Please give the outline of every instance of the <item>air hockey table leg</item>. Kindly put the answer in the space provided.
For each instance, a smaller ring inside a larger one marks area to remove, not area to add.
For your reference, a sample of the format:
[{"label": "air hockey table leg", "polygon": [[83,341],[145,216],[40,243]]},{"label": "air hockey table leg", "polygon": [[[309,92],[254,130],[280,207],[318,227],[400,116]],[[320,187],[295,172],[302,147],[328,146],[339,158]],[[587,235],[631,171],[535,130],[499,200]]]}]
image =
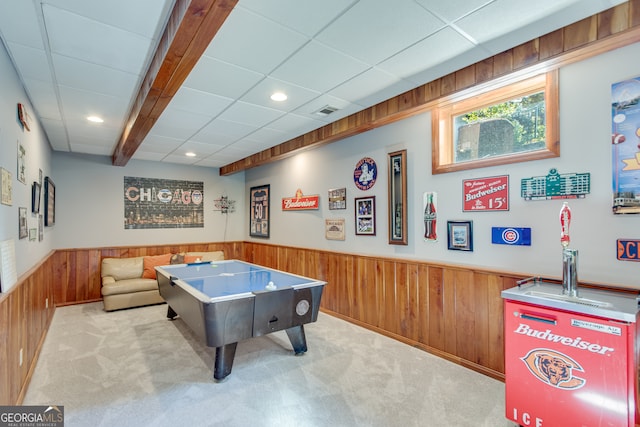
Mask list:
[{"label": "air hockey table leg", "polygon": [[304,330],[303,325],[299,325],[286,329],[286,331],[295,353],[295,355],[300,355],[304,354],[307,350],[306,338]]},{"label": "air hockey table leg", "polygon": [[171,306],[167,305],[168,309],[167,310],[167,318],[171,320],[174,320],[178,315],[172,308]]},{"label": "air hockey table leg", "polygon": [[215,362],[214,369],[214,380],[218,382],[223,381],[231,372],[237,346],[237,342],[235,343],[227,344],[216,348]]}]

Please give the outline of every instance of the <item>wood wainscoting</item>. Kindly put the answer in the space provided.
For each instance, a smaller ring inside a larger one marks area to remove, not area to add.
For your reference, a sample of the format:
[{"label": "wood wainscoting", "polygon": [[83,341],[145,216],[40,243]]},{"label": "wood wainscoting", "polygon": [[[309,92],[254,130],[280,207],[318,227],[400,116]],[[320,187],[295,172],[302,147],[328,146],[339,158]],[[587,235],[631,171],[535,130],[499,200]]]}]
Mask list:
[{"label": "wood wainscoting", "polygon": [[[514,286],[523,275],[458,266],[433,263],[423,260],[409,260],[351,254],[244,241],[233,242],[56,250],[23,276],[9,292],[0,295],[0,340],[5,343],[0,352],[0,405],[21,404],[56,306],[100,301],[100,271],[102,257],[128,257],[192,251],[209,251],[224,250],[226,259],[239,259],[326,281],[321,308],[325,312],[396,339],[500,380],[504,380],[503,321],[503,306],[500,291]],[[21,348],[23,353],[23,365],[18,364]]]},{"label": "wood wainscoting", "polygon": [[0,405],[14,405],[22,401],[28,382],[35,367],[36,360],[54,314],[54,285],[55,279],[54,270],[54,251],[38,264],[21,276],[15,285],[10,289],[0,295]]},{"label": "wood wainscoting", "polygon": [[376,257],[244,242],[244,258],[250,262],[329,282],[323,293],[321,310],[437,355],[497,379],[504,380],[504,347],[502,290],[513,287],[524,276],[509,273],[488,271],[483,269],[432,263],[426,261]]}]

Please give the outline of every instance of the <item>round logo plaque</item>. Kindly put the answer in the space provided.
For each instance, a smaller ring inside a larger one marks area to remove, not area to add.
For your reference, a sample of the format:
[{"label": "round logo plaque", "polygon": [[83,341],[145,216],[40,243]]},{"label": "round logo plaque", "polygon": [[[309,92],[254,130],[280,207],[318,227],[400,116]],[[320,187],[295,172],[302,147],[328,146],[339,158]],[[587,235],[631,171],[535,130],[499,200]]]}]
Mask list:
[{"label": "round logo plaque", "polygon": [[377,167],[375,162],[372,158],[364,157],[357,163],[355,168],[353,177],[356,187],[363,191],[369,189],[373,187],[376,181],[377,177]]}]

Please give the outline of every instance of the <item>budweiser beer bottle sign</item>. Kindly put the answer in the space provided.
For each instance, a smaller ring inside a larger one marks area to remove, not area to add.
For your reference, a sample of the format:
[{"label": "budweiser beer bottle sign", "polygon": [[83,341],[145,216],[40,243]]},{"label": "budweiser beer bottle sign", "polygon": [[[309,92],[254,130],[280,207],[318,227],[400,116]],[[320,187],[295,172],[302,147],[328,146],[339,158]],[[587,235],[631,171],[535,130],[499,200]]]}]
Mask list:
[{"label": "budweiser beer bottle sign", "polygon": [[560,211],[561,237],[560,236],[561,245],[565,248],[569,246],[570,241],[569,230],[571,219],[571,210],[569,207],[567,202],[563,202],[563,205]]},{"label": "budweiser beer bottle sign", "polygon": [[424,238],[427,240],[433,241],[437,240],[436,227],[436,220],[437,216],[436,209],[436,192],[428,192],[424,194],[423,198],[424,210],[424,217],[425,229]]}]

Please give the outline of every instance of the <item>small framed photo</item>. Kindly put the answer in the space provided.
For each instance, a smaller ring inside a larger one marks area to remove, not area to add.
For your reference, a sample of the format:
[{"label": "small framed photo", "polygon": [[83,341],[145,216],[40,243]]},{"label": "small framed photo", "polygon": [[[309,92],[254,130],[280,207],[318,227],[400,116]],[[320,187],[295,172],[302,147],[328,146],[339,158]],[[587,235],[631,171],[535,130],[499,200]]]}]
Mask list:
[{"label": "small framed photo", "polygon": [[32,213],[38,214],[40,211],[40,203],[41,191],[41,187],[40,183],[34,181],[32,185]]},{"label": "small framed photo", "polygon": [[250,188],[250,237],[256,237],[269,238],[270,234],[270,228],[269,224],[270,220],[270,184]]},{"label": "small framed photo", "polygon": [[472,221],[447,221],[447,228],[448,234],[447,238],[448,244],[448,249],[450,250],[473,251],[473,236]]},{"label": "small framed photo", "polygon": [[28,237],[27,213],[27,208],[25,207],[19,207],[19,239],[22,239]]},{"label": "small framed photo", "polygon": [[345,240],[345,218],[333,218],[331,219],[325,219],[325,236],[327,240]]},{"label": "small framed photo", "polygon": [[355,211],[356,235],[376,235],[375,196],[368,196],[370,197],[355,198]]},{"label": "small framed photo", "polygon": [[328,190],[328,204],[329,210],[333,210],[346,209],[346,188],[341,188],[337,189],[332,189]]},{"label": "small framed photo", "polygon": [[53,182],[50,177],[45,177],[45,187],[44,206],[45,210],[44,215],[44,220],[45,226],[49,227],[55,225],[55,186]]}]

